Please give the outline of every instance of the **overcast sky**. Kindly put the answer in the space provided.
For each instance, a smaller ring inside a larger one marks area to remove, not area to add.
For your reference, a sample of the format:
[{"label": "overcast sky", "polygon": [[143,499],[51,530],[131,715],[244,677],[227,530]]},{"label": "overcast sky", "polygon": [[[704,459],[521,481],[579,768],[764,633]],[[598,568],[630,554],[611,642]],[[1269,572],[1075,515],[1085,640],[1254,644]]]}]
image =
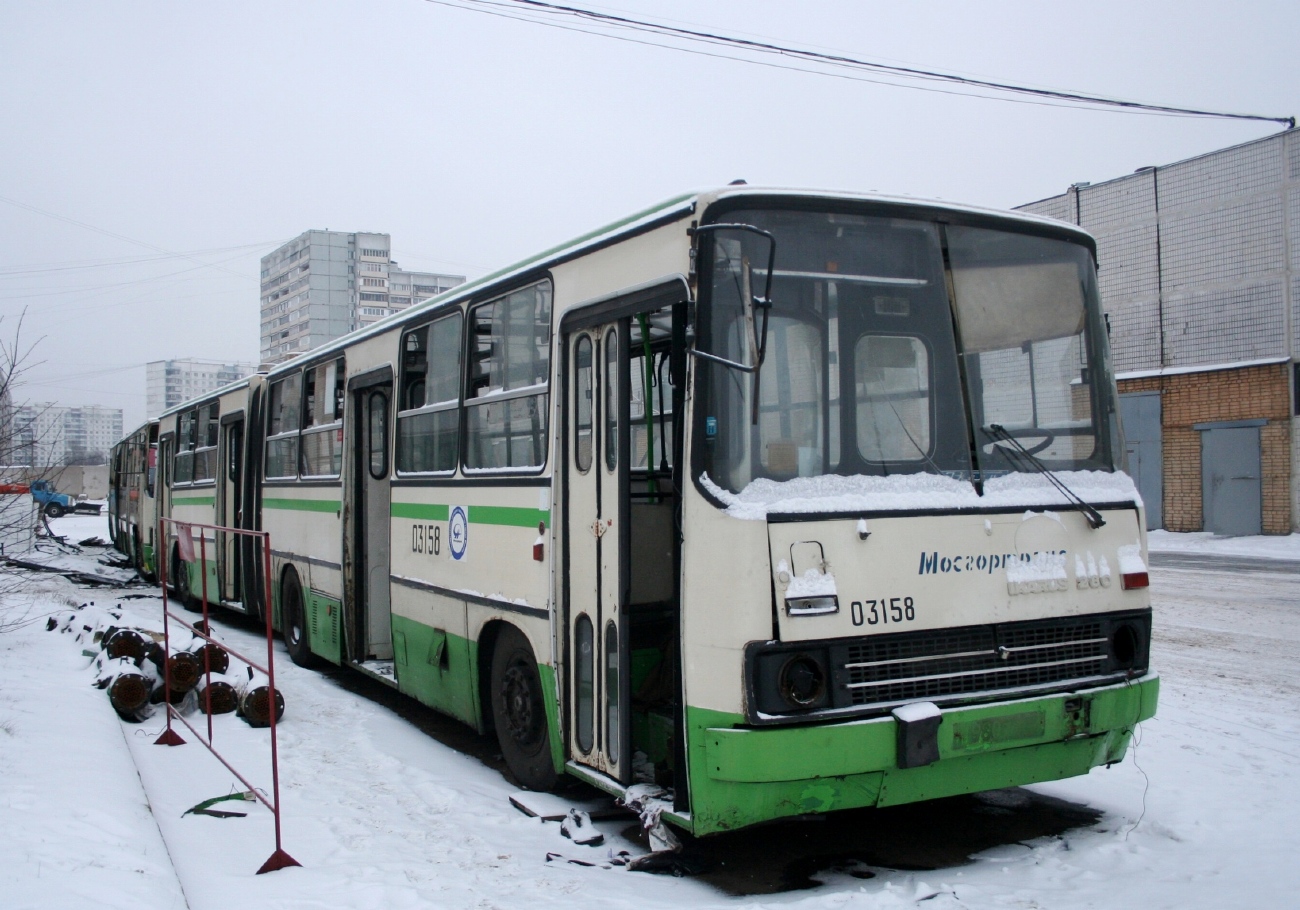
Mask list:
[{"label": "overcast sky", "polygon": [[[18,399],[123,407],[128,429],[144,420],[144,362],[175,357],[258,359],[258,259],[307,228],[387,232],[402,267],[478,275],[679,192],[731,181],[886,192],[1008,207],[1059,193],[1075,181],[1100,181],[1274,133],[1274,124],[1108,113],[979,99],[778,69],[562,30],[418,0],[259,0],[252,2],[0,0],[0,335],[9,336],[25,307],[24,340],[40,342]],[[573,0],[573,4],[695,28],[998,80],[1177,105],[1284,116],[1300,113],[1300,4],[1285,2],[898,3],[861,0],[718,0],[706,3],[671,0]]]}]

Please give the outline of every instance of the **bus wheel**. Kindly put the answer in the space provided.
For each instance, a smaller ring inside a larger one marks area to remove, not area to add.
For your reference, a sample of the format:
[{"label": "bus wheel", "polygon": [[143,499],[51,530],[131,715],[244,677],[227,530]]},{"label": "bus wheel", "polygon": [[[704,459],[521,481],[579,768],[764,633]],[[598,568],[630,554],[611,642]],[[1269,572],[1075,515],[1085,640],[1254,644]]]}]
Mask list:
[{"label": "bus wheel", "polygon": [[540,679],[535,658],[527,639],[514,627],[506,627],[497,638],[492,662],[490,691],[493,720],[503,755],[510,770],[521,785],[528,789],[542,791],[551,789],[557,783],[557,774],[551,757],[550,738]]},{"label": "bus wheel", "polygon": [[281,589],[281,608],[282,632],[288,653],[293,662],[303,667],[312,667],[318,663],[318,659],[310,648],[309,629],[307,624],[301,587],[296,571],[292,568],[288,568],[283,577]]},{"label": "bus wheel", "polygon": [[145,567],[142,547],[139,532],[134,530],[131,535],[130,552],[133,565],[136,570],[137,574],[143,578],[147,576]]},{"label": "bus wheel", "polygon": [[172,586],[176,598],[181,604],[184,609],[190,612],[202,612],[202,606],[192,596],[190,590],[189,565],[181,560],[178,547],[174,547],[169,568],[172,579]]}]

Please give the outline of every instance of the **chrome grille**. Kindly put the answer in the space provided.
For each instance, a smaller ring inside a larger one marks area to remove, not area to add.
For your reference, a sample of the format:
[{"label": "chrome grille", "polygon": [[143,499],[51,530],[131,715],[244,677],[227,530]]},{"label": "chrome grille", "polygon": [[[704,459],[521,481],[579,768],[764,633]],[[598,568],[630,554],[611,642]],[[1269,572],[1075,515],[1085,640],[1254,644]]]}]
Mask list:
[{"label": "chrome grille", "polygon": [[[887,712],[899,704],[931,700],[942,706],[1007,698],[1015,694],[1068,690],[1104,685],[1144,674],[1148,668],[1151,610],[1127,611],[908,632],[894,632],[849,638],[793,642],[753,642],[746,649],[751,724],[792,723],[833,714],[839,717],[868,716]],[[827,684],[811,702],[791,699],[786,689],[785,671],[792,661],[824,667]]]},{"label": "chrome grille", "polygon": [[845,649],[843,684],[852,705],[932,699],[977,692],[1038,686],[1097,676],[1109,668],[1109,640],[1100,621],[1093,619],[1067,619],[1044,622],[961,628],[860,640]]}]

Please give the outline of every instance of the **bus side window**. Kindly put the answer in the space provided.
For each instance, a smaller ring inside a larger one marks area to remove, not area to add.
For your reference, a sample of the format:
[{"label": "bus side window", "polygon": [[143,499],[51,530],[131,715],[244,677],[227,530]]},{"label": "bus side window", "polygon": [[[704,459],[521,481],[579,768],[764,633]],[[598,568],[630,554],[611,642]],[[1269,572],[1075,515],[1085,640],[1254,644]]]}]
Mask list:
[{"label": "bus side window", "polygon": [[175,446],[175,460],[174,483],[179,484],[192,482],[194,474],[193,468],[195,433],[195,426],[197,422],[197,410],[182,412],[179,418],[179,428]]},{"label": "bus side window", "polygon": [[400,472],[443,473],[454,471],[458,460],[459,428],[460,423],[461,339],[462,316],[459,309],[407,334],[403,342],[403,370],[401,380],[401,410],[398,416],[397,468]]},{"label": "bus side window", "polygon": [[429,327],[423,326],[405,334],[402,345],[402,381],[399,410],[410,410],[422,407],[425,403],[425,387],[428,364],[427,336]]},{"label": "bus side window", "polygon": [[576,366],[575,389],[576,402],[575,437],[574,445],[576,466],[579,471],[585,472],[590,469],[593,456],[593,436],[592,432],[593,404],[593,347],[590,335],[584,334],[578,339],[575,355]]},{"label": "bus side window", "polygon": [[341,473],[342,453],[340,395],[343,380],[344,360],[338,359],[306,369],[303,375],[303,423],[300,448],[300,472],[303,477],[336,477]]},{"label": "bus side window", "polygon": [[551,282],[543,281],[473,308],[469,314],[470,338],[465,408],[466,434],[465,468],[469,469],[538,468],[545,464],[548,422]]},{"label": "bus side window", "polygon": [[198,409],[195,437],[196,443],[193,459],[192,480],[196,482],[214,479],[216,472],[216,450],[219,422],[219,403],[213,402]]},{"label": "bus side window", "polygon": [[271,385],[266,448],[265,477],[288,478],[297,477],[298,445],[301,372],[296,372]]}]

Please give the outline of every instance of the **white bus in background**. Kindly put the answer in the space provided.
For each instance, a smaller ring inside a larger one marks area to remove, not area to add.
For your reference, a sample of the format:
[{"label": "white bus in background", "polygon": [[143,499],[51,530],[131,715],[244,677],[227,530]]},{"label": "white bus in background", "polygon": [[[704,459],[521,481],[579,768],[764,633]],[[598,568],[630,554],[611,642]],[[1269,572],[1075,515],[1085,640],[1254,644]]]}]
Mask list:
[{"label": "white bus in background", "polygon": [[[275,617],[295,661],[348,665],[498,738],[512,773],[527,788],[549,788],[566,771],[614,794],[638,782],[661,786],[665,819],[701,835],[786,816],[900,803],[1065,777],[1123,759],[1135,725],[1155,712],[1159,678],[1147,667],[1151,627],[1141,499],[1121,466],[1122,447],[1091,237],[1071,225],[1023,215],[885,197],[737,187],[682,196],[433,299],[162,417],[163,515],[271,531]],[[208,590],[236,609],[261,613],[254,554],[217,541]],[[198,567],[174,580],[195,592]]]}]

